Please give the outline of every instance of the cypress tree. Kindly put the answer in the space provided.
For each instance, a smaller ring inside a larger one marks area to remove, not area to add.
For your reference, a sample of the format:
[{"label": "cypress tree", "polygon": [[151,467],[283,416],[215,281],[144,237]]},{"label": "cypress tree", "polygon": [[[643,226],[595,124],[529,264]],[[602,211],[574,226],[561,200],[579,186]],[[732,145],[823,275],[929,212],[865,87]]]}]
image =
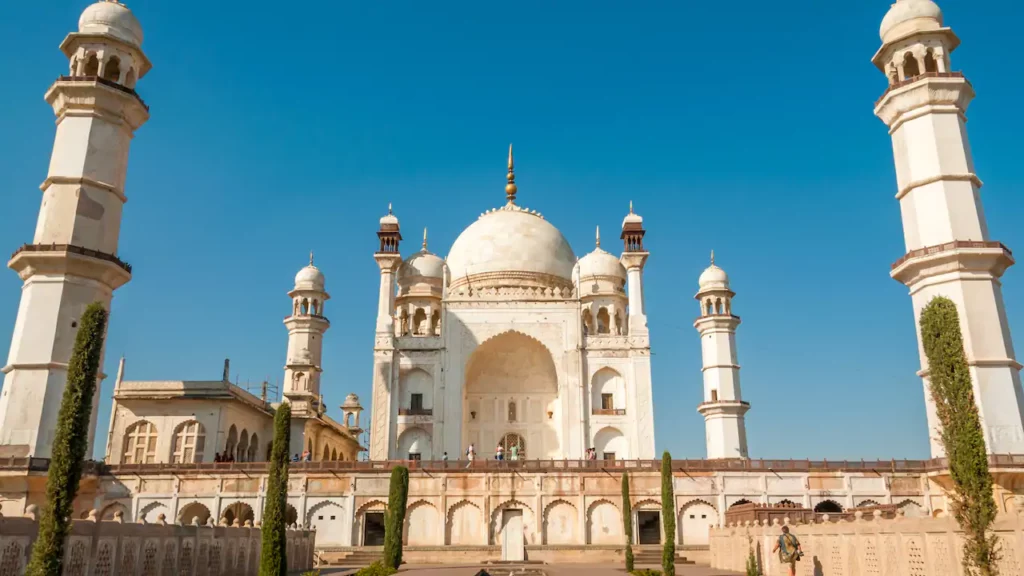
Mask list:
[{"label": "cypress tree", "polygon": [[987,452],[964,347],[957,308],[951,300],[941,296],[933,299],[921,312],[920,325],[923,346],[928,362],[928,374],[930,390],[940,424],[939,437],[947,456],[953,491],[950,497],[953,515],[964,532],[964,573],[971,575],[991,576],[996,574],[999,555],[997,538],[989,530],[997,512],[993,494],[992,479],[989,472]]},{"label": "cypress tree", "polygon": [[629,480],[627,472],[623,472],[622,479],[622,505],[624,530],[626,543],[625,556],[626,571],[631,573],[634,569],[634,560],[632,548],[632,516],[630,496]]},{"label": "cypress tree", "polygon": [[675,526],[674,493],[671,460],[671,454],[666,450],[663,455],[661,468],[662,480],[661,492],[662,504],[662,517],[665,536],[662,558],[662,576],[675,576]]},{"label": "cypress tree", "polygon": [[286,554],[287,546],[286,515],[288,482],[291,412],[289,403],[282,403],[276,410],[274,421],[274,434],[270,460],[268,464],[268,479],[265,503],[262,518],[261,532],[262,543],[259,576],[286,576],[288,568]]},{"label": "cypress tree", "polygon": [[396,569],[400,566],[402,559],[403,531],[407,503],[409,480],[409,473],[407,468],[403,466],[398,466],[393,469],[390,481],[388,505],[386,513],[384,550],[384,566]]},{"label": "cypress tree", "polygon": [[39,524],[38,536],[33,548],[30,562],[26,569],[26,576],[60,576],[63,568],[64,543],[69,531],[74,499],[77,493],[88,446],[89,425],[108,316],[101,303],[97,302],[87,307],[81,319],[67,372],[67,380],[59,411],[48,472],[45,502]]}]

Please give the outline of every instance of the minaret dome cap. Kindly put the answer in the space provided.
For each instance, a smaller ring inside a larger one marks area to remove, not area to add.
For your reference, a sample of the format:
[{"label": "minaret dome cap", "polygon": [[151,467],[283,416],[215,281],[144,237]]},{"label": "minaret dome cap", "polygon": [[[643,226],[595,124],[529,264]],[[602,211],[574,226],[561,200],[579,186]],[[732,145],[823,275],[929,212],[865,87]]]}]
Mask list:
[{"label": "minaret dome cap", "polygon": [[703,271],[698,280],[699,286],[701,290],[719,289],[729,289],[729,278],[725,271],[714,263],[714,254],[712,251],[711,260],[711,265]]},{"label": "minaret dome cap", "polygon": [[643,224],[643,219],[640,215],[635,213],[633,209],[633,204],[631,200],[630,203],[629,213],[625,217],[623,221],[623,228],[628,224]]},{"label": "minaret dome cap", "polygon": [[937,30],[943,27],[943,15],[939,6],[932,0],[897,0],[892,6],[881,22],[880,37],[883,42],[893,41],[911,32]]},{"label": "minaret dome cap", "polygon": [[325,279],[324,275],[313,263],[313,255],[311,251],[309,265],[300,270],[295,277],[295,290],[314,290],[323,292],[325,289]]},{"label": "minaret dome cap", "polygon": [[380,218],[380,224],[382,228],[386,225],[398,226],[399,222],[398,218],[393,214],[392,210],[392,206],[389,202],[388,209],[388,213],[384,216]]},{"label": "minaret dome cap", "polygon": [[107,34],[140,48],[143,41],[143,32],[142,27],[135,15],[125,5],[115,1],[102,0],[87,7],[80,17],[79,22],[79,32],[85,34]]}]

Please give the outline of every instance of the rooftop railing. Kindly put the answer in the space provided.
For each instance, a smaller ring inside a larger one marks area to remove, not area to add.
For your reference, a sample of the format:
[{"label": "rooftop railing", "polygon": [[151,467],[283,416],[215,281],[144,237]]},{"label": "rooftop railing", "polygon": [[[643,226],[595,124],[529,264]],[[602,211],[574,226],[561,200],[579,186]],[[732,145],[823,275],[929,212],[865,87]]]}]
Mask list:
[{"label": "rooftop railing", "polygon": [[138,94],[134,89],[126,87],[113,81],[97,76],[59,76],[57,81],[64,82],[94,82],[106,86],[133,96],[148,112],[149,107]]},{"label": "rooftop railing", "polygon": [[131,265],[119,259],[117,256],[78,246],[69,244],[54,244],[26,244],[17,249],[11,256],[12,259],[22,252],[66,252],[78,254],[114,263],[127,272],[131,274],[132,269]]},{"label": "rooftop railing", "polygon": [[[554,473],[617,470],[625,469],[661,471],[661,460],[507,460],[477,459],[471,462],[467,460],[433,461],[343,461],[291,462],[292,473],[310,473],[320,471],[343,472],[366,472],[392,469],[397,466],[404,466],[413,471],[448,472],[507,472],[511,470],[536,473]],[[948,468],[947,459],[915,460],[783,460],[728,459],[724,460],[673,460],[671,465],[674,472],[857,472],[923,473],[940,472]],[[122,464],[110,465],[89,460],[86,464],[86,473],[96,475],[145,474],[159,474],[188,472],[221,473],[266,473],[268,462]],[[46,472],[50,460],[39,458],[0,458],[0,471],[18,470],[33,472]],[[1016,455],[989,455],[989,466],[995,469],[1024,468],[1024,454]]]},{"label": "rooftop railing", "polygon": [[1012,256],[1012,252],[1004,245],[1000,242],[996,241],[955,241],[937,245],[917,249],[909,252],[893,263],[891,268],[895,269],[910,259],[933,254],[965,248],[992,248],[1001,249]]},{"label": "rooftop railing", "polygon": [[[889,86],[875,104],[877,106],[890,92],[908,85],[923,79],[932,78],[964,78],[963,72],[926,72],[921,74],[911,77],[889,85]],[[966,82],[970,85],[969,81]]]}]

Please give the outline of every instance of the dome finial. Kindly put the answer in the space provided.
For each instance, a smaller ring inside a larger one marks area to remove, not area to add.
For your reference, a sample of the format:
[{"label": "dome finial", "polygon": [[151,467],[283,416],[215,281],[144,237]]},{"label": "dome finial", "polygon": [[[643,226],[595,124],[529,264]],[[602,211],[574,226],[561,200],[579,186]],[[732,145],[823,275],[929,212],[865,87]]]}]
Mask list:
[{"label": "dome finial", "polygon": [[312,249],[310,252],[309,261],[309,265],[312,266],[314,265],[314,254]]},{"label": "dome finial", "polygon": [[633,202],[634,201],[630,200],[629,205],[629,212],[630,214],[634,214],[633,206]]},{"label": "dome finial", "polygon": [[423,238],[422,247],[423,251],[427,251],[427,227],[424,227]]},{"label": "dome finial", "polygon": [[515,183],[513,148],[512,144],[510,144],[509,148],[507,181],[506,190],[506,196],[509,204],[514,204],[517,192],[517,187]]},{"label": "dome finial", "polygon": [[710,259],[710,263],[713,267],[715,264],[714,249],[711,250]]},{"label": "dome finial", "polygon": [[392,215],[392,204],[393,203],[389,202],[388,207],[388,214],[391,215]]},{"label": "dome finial", "polygon": [[596,248],[600,248],[601,243],[599,226],[597,226],[596,229]]}]

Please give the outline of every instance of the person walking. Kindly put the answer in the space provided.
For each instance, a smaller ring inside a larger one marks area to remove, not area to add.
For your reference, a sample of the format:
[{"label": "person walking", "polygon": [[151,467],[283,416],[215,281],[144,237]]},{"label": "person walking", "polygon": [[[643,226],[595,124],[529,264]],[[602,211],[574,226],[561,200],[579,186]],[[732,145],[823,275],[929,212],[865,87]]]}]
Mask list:
[{"label": "person walking", "polygon": [[803,554],[800,543],[795,535],[791,534],[788,526],[782,526],[782,533],[779,537],[772,551],[773,553],[778,550],[781,563],[789,566],[789,576],[796,576],[796,562],[799,561]]},{"label": "person walking", "polygon": [[466,468],[470,468],[472,466],[475,456],[475,448],[472,442],[467,449],[466,453],[468,461]]},{"label": "person walking", "polygon": [[515,461],[519,460],[519,448],[518,444],[513,444],[510,450],[510,460]]},{"label": "person walking", "polygon": [[503,448],[499,443],[496,447],[495,458],[498,462],[504,460],[504,455]]}]

